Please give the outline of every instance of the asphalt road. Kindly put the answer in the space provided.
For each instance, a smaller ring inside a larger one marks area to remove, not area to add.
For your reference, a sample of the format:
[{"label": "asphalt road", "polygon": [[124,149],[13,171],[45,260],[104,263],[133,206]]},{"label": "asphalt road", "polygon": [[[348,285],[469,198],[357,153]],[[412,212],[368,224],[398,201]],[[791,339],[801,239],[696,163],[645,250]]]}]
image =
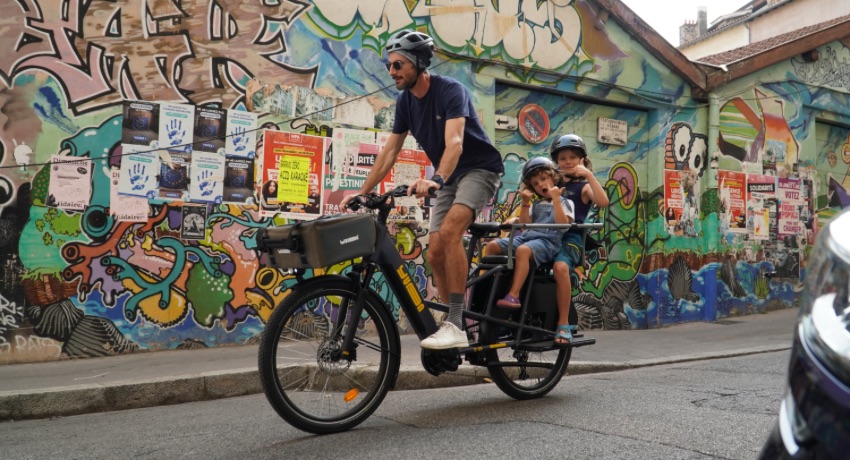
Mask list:
[{"label": "asphalt road", "polygon": [[165,459],[274,459],[513,459],[754,459],[774,422],[783,390],[788,351],[568,377],[547,397],[532,401],[513,401],[491,384],[429,390],[393,391],[371,418],[354,430],[336,435],[314,436],[293,429],[275,414],[262,395],[51,419],[0,423],[0,451],[4,459],[105,459],[124,458]]}]

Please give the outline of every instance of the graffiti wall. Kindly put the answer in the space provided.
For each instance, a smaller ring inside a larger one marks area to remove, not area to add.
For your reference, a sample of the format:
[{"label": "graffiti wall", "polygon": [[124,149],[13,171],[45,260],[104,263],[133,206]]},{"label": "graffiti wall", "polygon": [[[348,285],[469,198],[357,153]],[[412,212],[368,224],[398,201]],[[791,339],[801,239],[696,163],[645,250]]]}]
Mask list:
[{"label": "graffiti wall", "polygon": [[[13,3],[0,21],[0,38],[11,45],[0,61],[0,363],[100,356],[146,350],[237,345],[255,341],[271,312],[297,281],[293,276],[265,266],[255,240],[259,230],[287,220],[263,207],[260,183],[244,202],[204,202],[201,227],[190,239],[182,224],[192,199],[155,196],[146,200],[147,218],[141,222],[116,219],[110,185],[127,157],[137,154],[121,142],[125,100],[183,104],[196,110],[256,113],[258,152],[262,152],[262,130],[269,129],[334,139],[321,182],[339,193],[359,179],[347,172],[335,137],[378,139],[391,128],[397,92],[383,65],[382,47],[393,32],[412,27],[432,35],[439,50],[430,72],[454,77],[468,87],[485,127],[504,157],[506,172],[497,196],[480,219],[505,220],[514,212],[519,170],[527,159],[546,154],[554,136],[572,132],[585,138],[595,174],[612,202],[588,217],[605,224],[573,276],[575,306],[582,327],[613,329],[647,328],[791,306],[807,250],[818,223],[845,205],[850,164],[847,123],[846,78],[831,81],[826,67],[792,61],[721,90],[720,133],[709,135],[709,107],[692,96],[690,86],[636,41],[593,0],[529,1],[477,1],[330,0],[259,2],[25,0]],[[806,230],[779,241],[753,240],[753,232],[724,232],[730,203],[717,179],[720,170],[790,179],[806,195],[789,207],[774,199],[775,215]],[[392,225],[391,232],[424,298],[436,297],[427,262],[427,212]],[[90,188],[84,209],[68,210],[50,201],[51,159],[57,155],[91,164]],[[838,66],[850,53],[838,42],[824,54]],[[498,124],[502,116],[519,120],[516,130]],[[378,278],[375,288],[391,300],[390,288]],[[404,316],[396,312],[401,330],[411,332]],[[322,271],[343,272],[346,263]],[[785,276],[768,279],[763,275],[778,271]]]}]

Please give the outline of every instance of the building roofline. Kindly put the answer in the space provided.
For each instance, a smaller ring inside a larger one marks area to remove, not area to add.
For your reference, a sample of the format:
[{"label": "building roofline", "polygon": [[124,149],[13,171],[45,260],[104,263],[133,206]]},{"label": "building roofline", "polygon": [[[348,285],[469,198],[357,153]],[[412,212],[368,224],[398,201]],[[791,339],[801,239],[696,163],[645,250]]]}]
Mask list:
[{"label": "building roofline", "polygon": [[680,76],[693,87],[705,90],[707,83],[707,74],[702,68],[691,61],[623,3],[619,0],[592,0],[598,7],[607,12],[606,17],[601,19],[603,23],[609,17],[614,19],[635,40],[652,53],[671,70]]},{"label": "building roofline", "polygon": [[[843,20],[832,25],[798,37],[779,43],[771,47],[726,63],[708,63],[695,60],[694,64],[701,66],[707,73],[706,91],[710,91],[715,88],[729,82],[753,73],[793,57],[807,52],[834,41],[850,37],[850,15],[846,15]],[[746,46],[765,42],[778,38],[772,37]],[[782,35],[790,35],[804,27]],[[735,48],[740,49],[745,47]]]}]

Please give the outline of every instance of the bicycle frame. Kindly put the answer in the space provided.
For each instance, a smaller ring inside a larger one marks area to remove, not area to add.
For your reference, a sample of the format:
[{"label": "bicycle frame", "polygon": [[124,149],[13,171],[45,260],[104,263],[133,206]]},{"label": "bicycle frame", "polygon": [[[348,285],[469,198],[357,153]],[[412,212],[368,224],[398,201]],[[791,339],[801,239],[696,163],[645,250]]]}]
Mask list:
[{"label": "bicycle frame", "polygon": [[[417,336],[421,339],[429,336],[437,330],[437,325],[430,310],[448,312],[448,305],[423,299],[407,270],[406,266],[387,230],[386,223],[389,207],[381,208],[375,218],[377,229],[376,249],[370,256],[364,257],[362,262],[354,265],[348,275],[355,283],[357,291],[357,300],[351,312],[350,318],[358,318],[362,310],[362,291],[368,289],[376,268],[380,269]],[[524,324],[528,311],[527,306],[535,276],[533,270],[528,281],[529,287],[519,321],[504,320],[494,316],[493,312],[498,283],[493,283],[485,312],[479,313],[469,309],[471,298],[463,312],[463,318],[479,322],[484,321],[517,330],[517,340],[487,344],[476,343],[469,347],[460,349],[459,353],[476,352],[516,345],[524,341],[518,338],[526,331],[554,337],[554,331],[534,326]],[[512,262],[509,256],[507,264],[479,264],[476,269],[486,269],[483,274],[467,277],[466,290],[490,278],[512,269]],[[568,228],[575,226],[585,229],[601,228],[601,224],[510,224],[512,236],[518,229],[560,227]],[[349,355],[356,328],[349,327],[342,343],[343,356]],[[472,235],[467,252],[469,262],[475,246],[486,232]],[[343,309],[338,317],[335,331],[341,331],[342,321],[349,317]],[[595,343],[595,339],[584,341],[575,341],[574,347]],[[509,255],[512,248],[509,244]]]}]

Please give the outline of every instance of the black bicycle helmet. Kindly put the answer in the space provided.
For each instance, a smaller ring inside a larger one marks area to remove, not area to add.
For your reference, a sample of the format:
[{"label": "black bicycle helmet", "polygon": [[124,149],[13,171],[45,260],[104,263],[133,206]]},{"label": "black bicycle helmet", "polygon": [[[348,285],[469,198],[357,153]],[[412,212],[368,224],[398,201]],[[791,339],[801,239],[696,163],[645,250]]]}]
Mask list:
[{"label": "black bicycle helmet", "polygon": [[405,52],[410,53],[417,58],[417,62],[414,63],[419,71],[429,67],[434,53],[433,39],[426,34],[413,30],[406,29],[396,33],[390,37],[385,47],[386,53],[395,52]]},{"label": "black bicycle helmet", "polygon": [[553,174],[557,174],[557,167],[549,158],[543,157],[535,157],[525,163],[523,167],[521,177],[523,182],[527,187],[531,188],[530,180],[533,175],[537,173],[542,169],[549,169]]},{"label": "black bicycle helmet", "polygon": [[562,150],[569,148],[579,152],[582,158],[587,157],[586,147],[582,138],[574,134],[566,134],[558,137],[552,144],[550,150],[550,156],[554,162],[557,162],[558,153]]}]

